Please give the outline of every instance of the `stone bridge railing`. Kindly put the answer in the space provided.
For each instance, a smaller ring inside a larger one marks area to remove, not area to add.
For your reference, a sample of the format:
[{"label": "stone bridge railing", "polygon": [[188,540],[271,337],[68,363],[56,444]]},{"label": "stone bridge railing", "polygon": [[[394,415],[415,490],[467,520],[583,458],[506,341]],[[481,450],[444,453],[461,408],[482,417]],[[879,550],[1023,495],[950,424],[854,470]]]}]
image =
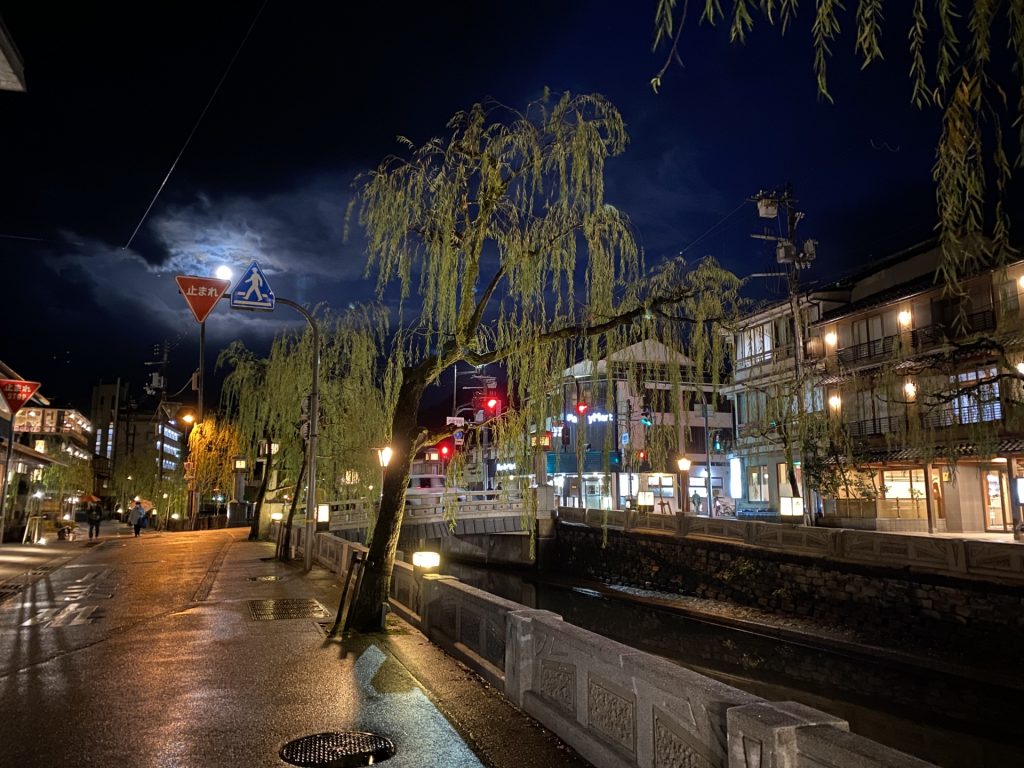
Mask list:
[{"label": "stone bridge railing", "polygon": [[[829,766],[833,768],[927,768],[928,763],[850,733],[846,721],[794,702],[771,702],[564,622],[558,614],[528,608],[466,585],[451,577],[420,572],[404,562],[396,562],[391,584],[391,606],[436,643],[472,668],[599,768],[688,768],[695,765],[716,768],[766,768],[770,766]],[[364,546],[322,533],[317,535],[315,558],[318,563],[337,572],[348,568],[354,551],[366,551]],[[305,531],[298,530],[297,547],[305,546]]]},{"label": "stone bridge railing", "polygon": [[924,535],[890,533],[689,516],[640,513],[635,511],[589,509],[562,507],[558,511],[559,521],[565,523],[669,534],[674,536],[721,540],[765,549],[805,555],[818,555],[831,560],[915,570],[961,577],[970,577],[1024,586],[1024,546],[1018,543],[948,538]]},{"label": "stone bridge railing", "polygon": [[[476,492],[460,492],[454,502],[455,518],[459,521],[520,518],[525,514],[526,504],[521,494],[510,491],[496,492],[492,491]],[[417,525],[436,526],[447,523],[451,515],[447,507],[449,501],[440,495],[413,497],[407,502],[403,519],[403,526]],[[330,531],[358,530],[367,528],[371,516],[372,506],[370,501],[363,499],[329,502],[330,518],[328,527]]]}]

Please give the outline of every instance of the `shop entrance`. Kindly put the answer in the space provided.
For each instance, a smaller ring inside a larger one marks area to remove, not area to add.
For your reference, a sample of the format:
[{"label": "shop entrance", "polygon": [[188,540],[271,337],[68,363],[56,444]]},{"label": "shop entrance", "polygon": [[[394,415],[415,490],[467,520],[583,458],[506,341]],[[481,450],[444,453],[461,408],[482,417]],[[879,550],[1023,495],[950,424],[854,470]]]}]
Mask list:
[{"label": "shop entrance", "polygon": [[1010,497],[1008,483],[1007,473],[997,467],[988,467],[982,474],[985,530],[993,532],[1006,532],[1012,530],[1012,526],[1009,501]]}]

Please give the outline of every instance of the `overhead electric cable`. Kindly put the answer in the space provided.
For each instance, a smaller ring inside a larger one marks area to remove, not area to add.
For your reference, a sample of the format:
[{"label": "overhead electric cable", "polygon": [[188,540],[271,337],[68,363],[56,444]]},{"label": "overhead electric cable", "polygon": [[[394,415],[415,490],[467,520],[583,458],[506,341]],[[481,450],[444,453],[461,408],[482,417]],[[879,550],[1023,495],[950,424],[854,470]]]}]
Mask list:
[{"label": "overhead electric cable", "polygon": [[269,0],[264,0],[249,26],[243,38],[219,80],[168,171],[146,210],[122,250],[127,250],[144,223],[177,165],[190,143],[200,124],[227,77]]},{"label": "overhead electric cable", "polygon": [[748,202],[745,198],[733,210],[698,237],[680,250],[679,254],[682,255],[694,247],[705,238],[709,236],[725,223],[729,219],[742,209]]}]

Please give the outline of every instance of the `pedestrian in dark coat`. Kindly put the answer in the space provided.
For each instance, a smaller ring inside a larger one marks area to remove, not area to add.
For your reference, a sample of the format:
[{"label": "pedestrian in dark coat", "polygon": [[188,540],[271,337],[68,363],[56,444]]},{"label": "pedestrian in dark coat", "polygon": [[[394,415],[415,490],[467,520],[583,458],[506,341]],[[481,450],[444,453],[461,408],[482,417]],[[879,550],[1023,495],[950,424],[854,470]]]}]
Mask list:
[{"label": "pedestrian in dark coat", "polygon": [[98,538],[100,535],[100,526],[102,519],[102,513],[98,506],[91,506],[87,514],[87,519],[89,526],[89,539]]}]

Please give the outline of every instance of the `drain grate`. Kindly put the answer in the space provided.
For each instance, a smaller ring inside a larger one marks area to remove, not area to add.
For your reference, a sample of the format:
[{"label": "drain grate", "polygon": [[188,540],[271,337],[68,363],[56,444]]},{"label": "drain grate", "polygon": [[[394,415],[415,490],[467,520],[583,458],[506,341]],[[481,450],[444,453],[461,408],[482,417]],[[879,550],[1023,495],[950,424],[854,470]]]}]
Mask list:
[{"label": "drain grate", "polygon": [[259,582],[270,582],[279,581],[283,579],[283,577],[276,575],[264,575],[260,576],[254,576],[246,578],[248,581]]},{"label": "drain grate", "polygon": [[279,754],[282,760],[292,765],[310,768],[352,768],[377,764],[390,758],[395,754],[395,745],[388,739],[376,734],[361,732],[327,732],[304,737],[290,742],[283,747]]},{"label": "drain grate", "polygon": [[267,620],[311,618],[318,619],[327,618],[331,614],[315,599],[261,599],[248,601],[251,618],[255,620]]}]

